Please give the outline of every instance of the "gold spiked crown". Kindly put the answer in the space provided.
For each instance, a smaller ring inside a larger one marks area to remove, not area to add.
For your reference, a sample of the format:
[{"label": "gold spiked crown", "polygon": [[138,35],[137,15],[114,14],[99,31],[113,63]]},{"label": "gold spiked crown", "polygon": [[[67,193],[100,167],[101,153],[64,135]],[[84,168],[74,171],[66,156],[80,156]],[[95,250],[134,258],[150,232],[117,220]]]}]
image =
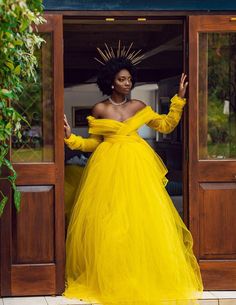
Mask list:
[{"label": "gold spiked crown", "polygon": [[133,45],[133,42],[131,43],[127,49],[126,50],[125,44],[122,48],[121,43],[120,39],[118,42],[117,50],[115,53],[112,47],[107,47],[109,46],[105,43],[104,42],[105,48],[103,51],[101,49],[97,47],[97,49],[101,57],[101,59],[96,58],[93,58],[101,64],[104,65],[110,60],[114,58],[125,58],[130,61],[133,65],[135,65],[139,64],[142,60],[144,56],[144,54],[142,55],[140,55],[141,49],[137,51],[132,51],[131,49]]}]

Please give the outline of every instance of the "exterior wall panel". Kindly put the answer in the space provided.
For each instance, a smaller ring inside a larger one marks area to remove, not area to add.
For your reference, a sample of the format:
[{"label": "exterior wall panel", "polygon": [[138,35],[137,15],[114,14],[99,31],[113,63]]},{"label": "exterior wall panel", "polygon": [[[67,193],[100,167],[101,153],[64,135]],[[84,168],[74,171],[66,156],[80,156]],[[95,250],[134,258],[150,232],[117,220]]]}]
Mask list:
[{"label": "exterior wall panel", "polygon": [[152,10],[163,11],[167,10],[190,11],[198,10],[207,11],[236,10],[236,1],[229,0],[225,1],[221,0],[215,1],[210,0],[206,1],[198,0],[182,0],[184,1],[174,0],[165,1],[159,0],[154,1],[152,0],[137,0],[135,1],[131,0],[121,1],[115,0],[111,1],[87,0],[43,0],[45,10],[136,10],[140,11],[145,10]]}]

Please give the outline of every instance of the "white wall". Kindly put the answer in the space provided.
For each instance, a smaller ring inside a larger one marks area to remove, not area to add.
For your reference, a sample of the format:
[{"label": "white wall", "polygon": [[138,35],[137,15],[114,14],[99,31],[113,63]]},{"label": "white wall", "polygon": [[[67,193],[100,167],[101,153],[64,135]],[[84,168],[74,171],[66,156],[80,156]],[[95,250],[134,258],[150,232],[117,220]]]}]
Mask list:
[{"label": "white wall", "polygon": [[104,99],[106,97],[102,95],[96,84],[81,84],[83,85],[78,85],[73,87],[65,88],[64,93],[64,110],[66,115],[68,119],[68,121],[72,128],[72,131],[77,134],[80,135],[87,137],[88,136],[87,127],[83,127],[75,128],[72,127],[72,107],[80,106],[91,107],[96,103]]},{"label": "white wall", "polygon": [[[142,101],[146,104],[151,106],[154,111],[158,111],[157,107],[158,91],[158,85],[156,84],[141,84],[143,85],[139,85],[132,90],[131,94],[131,98],[133,99],[137,99]],[[144,139],[156,138],[156,131],[150,128],[146,125],[143,125],[138,131],[141,137],[146,138]]]}]

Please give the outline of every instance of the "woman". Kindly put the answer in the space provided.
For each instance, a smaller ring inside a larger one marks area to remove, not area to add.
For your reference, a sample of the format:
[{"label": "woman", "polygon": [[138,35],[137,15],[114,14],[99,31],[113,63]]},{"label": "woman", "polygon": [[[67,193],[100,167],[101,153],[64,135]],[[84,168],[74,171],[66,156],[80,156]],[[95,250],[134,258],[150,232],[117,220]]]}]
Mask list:
[{"label": "woman", "polygon": [[137,129],[145,124],[161,133],[169,133],[176,127],[181,117],[183,107],[186,102],[184,98],[187,85],[186,75],[182,74],[178,94],[171,99],[170,112],[166,115],[161,115],[155,112],[142,101],[125,98],[134,86],[136,77],[134,65],[138,60],[124,52],[115,56],[111,48],[109,55],[114,55],[105,57],[97,83],[102,92],[111,97],[94,105],[92,115],[88,117],[90,138],[86,139],[72,134],[66,118],[64,123],[65,133],[65,142],[70,148],[93,152],[85,168],[78,190],[68,229],[66,248],[67,252],[66,273],[67,287],[64,295],[102,304],[131,305],[197,304],[197,299],[201,297],[203,287],[198,264],[192,250],[192,237],[175,208],[165,188],[167,171],[161,159],[146,142],[137,134]]}]

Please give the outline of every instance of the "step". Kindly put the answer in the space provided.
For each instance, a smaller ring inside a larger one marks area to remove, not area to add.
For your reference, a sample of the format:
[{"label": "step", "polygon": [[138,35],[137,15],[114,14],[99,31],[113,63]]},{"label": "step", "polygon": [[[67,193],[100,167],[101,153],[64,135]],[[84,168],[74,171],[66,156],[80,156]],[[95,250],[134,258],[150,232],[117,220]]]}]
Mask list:
[{"label": "step", "polygon": [[[78,301],[77,299],[68,299],[64,297],[60,296],[44,296],[40,297],[12,297],[0,298],[0,305],[89,305],[95,305],[93,302],[93,304],[82,301]],[[199,305],[236,305],[236,291],[203,291],[203,299],[199,300]]]}]

